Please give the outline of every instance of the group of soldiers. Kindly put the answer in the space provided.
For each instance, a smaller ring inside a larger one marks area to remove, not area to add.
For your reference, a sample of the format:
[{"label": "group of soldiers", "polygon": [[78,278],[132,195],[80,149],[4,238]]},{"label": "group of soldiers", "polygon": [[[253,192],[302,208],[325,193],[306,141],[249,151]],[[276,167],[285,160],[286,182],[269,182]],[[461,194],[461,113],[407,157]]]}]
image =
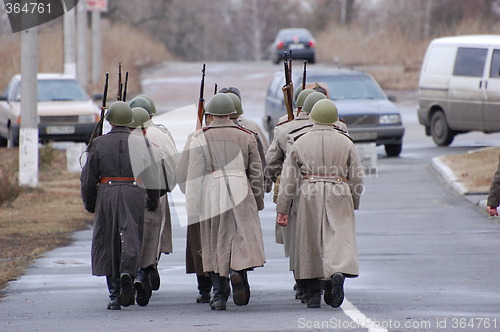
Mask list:
[{"label": "group of soldiers", "polygon": [[265,255],[259,213],[264,207],[264,194],[272,191],[273,182],[277,215],[275,233],[277,243],[283,243],[295,281],[295,297],[311,308],[321,307],[321,294],[328,305],[339,308],[344,298],[344,278],[358,276],[354,210],[358,208],[363,186],[363,171],[353,142],[349,137],[345,124],[339,120],[336,105],[327,97],[328,89],[320,84],[315,84],[295,94],[295,119],[281,121],[274,129],[274,138],[270,144],[257,125],[243,116],[240,90],[234,87],[220,89],[204,107],[205,126],[189,135],[183,152],[179,155],[169,129],[152,121],[157,108],[149,96],[139,95],[129,102],[117,101],[110,105],[105,116],[112,128],[109,133],[98,137],[89,144],[87,160],[81,173],[81,192],[85,210],[95,214],[91,254],[93,275],[106,276],[110,299],[107,309],[117,310],[135,303],[146,307],[154,291],[160,288],[158,265],[161,254],[172,253],[172,236],[168,194],[177,184],[185,195],[188,222],[186,238],[186,273],[196,273],[199,293],[196,303],[209,303],[211,310],[225,310],[230,295],[237,306],[249,304],[250,288],[247,272],[264,265]]}]

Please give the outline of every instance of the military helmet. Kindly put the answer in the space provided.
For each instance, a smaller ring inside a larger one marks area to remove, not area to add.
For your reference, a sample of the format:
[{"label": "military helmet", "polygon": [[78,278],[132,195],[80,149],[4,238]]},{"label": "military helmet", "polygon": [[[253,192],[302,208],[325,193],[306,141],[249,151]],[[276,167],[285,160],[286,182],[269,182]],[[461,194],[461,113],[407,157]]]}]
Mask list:
[{"label": "military helmet", "polygon": [[131,108],[140,107],[146,110],[150,115],[154,114],[152,109],[151,104],[145,97],[138,96],[130,100],[129,104]]},{"label": "military helmet", "polygon": [[156,114],[157,112],[155,105],[151,97],[150,97],[146,95],[139,95],[136,97],[141,97],[147,99],[149,102],[151,106],[151,110],[145,109],[148,111],[150,115]]},{"label": "military helmet", "polygon": [[131,128],[135,128],[142,127],[146,128],[150,126],[151,125],[151,121],[149,113],[147,110],[141,107],[134,107],[133,109],[132,107],[133,122],[127,127]]},{"label": "military helmet", "polygon": [[130,125],[133,121],[132,111],[130,106],[126,102],[122,101],[114,101],[110,106],[107,112],[105,117],[108,122],[114,125],[119,126],[126,126]]},{"label": "military helmet", "polygon": [[307,96],[308,96],[315,91],[311,89],[304,89],[304,90],[300,92],[296,100],[296,106],[300,108],[302,108],[304,104],[304,102]]},{"label": "military helmet", "polygon": [[236,95],[240,100],[241,102],[241,94],[238,88],[234,87],[227,87],[229,88],[224,87],[219,90],[218,93],[231,93]]},{"label": "military helmet", "polygon": [[299,95],[302,90],[302,85],[301,85],[297,87],[294,92],[294,101],[296,104]]},{"label": "military helmet", "polygon": [[328,98],[322,93],[318,92],[315,91],[311,93],[305,98],[302,108],[302,111],[308,114],[310,113],[314,104],[320,100]]},{"label": "military helmet", "polygon": [[234,114],[236,113],[236,109],[232,100],[227,94],[223,93],[216,93],[207,104],[205,108],[205,114],[209,114],[217,116],[222,116]]},{"label": "military helmet", "polygon": [[235,119],[244,113],[243,112],[242,105],[240,99],[234,94],[229,92],[225,94],[230,97],[233,102],[235,107],[236,113],[232,114],[231,113],[231,118]]},{"label": "military helmet", "polygon": [[320,100],[315,103],[310,114],[310,118],[315,122],[319,124],[333,124],[339,120],[338,111],[336,106],[333,101],[327,99],[323,99],[325,100]]}]

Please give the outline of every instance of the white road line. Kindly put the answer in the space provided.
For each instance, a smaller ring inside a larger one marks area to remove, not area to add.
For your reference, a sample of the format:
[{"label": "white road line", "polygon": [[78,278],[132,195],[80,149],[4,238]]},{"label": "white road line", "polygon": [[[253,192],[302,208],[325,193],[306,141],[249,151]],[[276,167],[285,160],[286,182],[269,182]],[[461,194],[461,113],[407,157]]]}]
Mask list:
[{"label": "white road line", "polygon": [[388,332],[388,330],[380,326],[367,317],[361,312],[345,297],[341,308],[347,316],[348,316],[357,324],[361,327],[367,328],[369,332]]}]

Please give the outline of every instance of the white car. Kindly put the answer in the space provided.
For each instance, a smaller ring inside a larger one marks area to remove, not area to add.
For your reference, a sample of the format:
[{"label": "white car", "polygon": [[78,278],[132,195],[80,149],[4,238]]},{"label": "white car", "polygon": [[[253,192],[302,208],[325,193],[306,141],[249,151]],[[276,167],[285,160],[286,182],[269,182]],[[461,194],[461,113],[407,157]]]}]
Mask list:
[{"label": "white car", "polygon": [[[100,112],[97,106],[77,80],[73,77],[55,73],[38,73],[38,118],[39,138],[41,142],[60,141],[87,142],[99,119]],[[21,75],[15,75],[11,80],[5,91],[4,95],[0,96],[0,145],[5,146],[9,140],[12,146],[19,144],[19,132],[21,120],[20,116],[21,82]]]}]

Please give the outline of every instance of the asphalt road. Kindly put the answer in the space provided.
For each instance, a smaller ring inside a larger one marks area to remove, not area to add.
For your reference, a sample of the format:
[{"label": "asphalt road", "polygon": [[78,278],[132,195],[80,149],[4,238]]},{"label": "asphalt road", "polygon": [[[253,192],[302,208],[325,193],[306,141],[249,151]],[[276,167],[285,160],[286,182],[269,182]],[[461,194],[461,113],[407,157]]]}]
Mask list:
[{"label": "asphalt road", "polygon": [[[406,129],[403,151],[399,158],[386,158],[382,147],[377,148],[377,172],[366,177],[366,187],[357,216],[358,245],[360,260],[360,277],[345,281],[346,300],[339,310],[324,305],[319,309],[308,309],[293,297],[293,278],[281,246],[274,243],[274,206],[270,196],[266,196],[266,208],[260,213],[267,259],[265,266],[249,273],[252,297],[247,307],[237,307],[230,300],[226,312],[212,312],[207,305],[194,303],[197,294],[195,276],[184,274],[185,220],[183,196],[177,191],[172,192],[174,253],[162,256],[160,263],[161,287],[153,296],[148,307],[133,306],[117,311],[106,311],[107,291],[104,278],[90,276],[90,230],[75,233],[73,245],[54,250],[35,262],[23,277],[10,283],[0,301],[0,331],[178,331],[225,331],[229,330],[262,331],[318,330],[379,331],[500,331],[500,284],[499,280],[500,258],[500,222],[480,212],[474,202],[454,192],[430,166],[433,157],[450,153],[461,153],[478,147],[498,145],[500,136],[475,133],[459,136],[449,148],[438,148],[423,133],[423,128],[417,123],[415,93],[398,93],[400,107]],[[195,127],[195,104],[198,100],[201,63],[168,63],[143,72],[143,90],[155,99],[162,114],[156,119],[171,129],[179,149],[183,148],[185,138]],[[236,63],[218,64],[207,63],[206,91],[212,91],[215,82],[219,88],[232,85],[240,87],[245,115],[260,122],[267,85],[277,67],[269,64]]]}]

